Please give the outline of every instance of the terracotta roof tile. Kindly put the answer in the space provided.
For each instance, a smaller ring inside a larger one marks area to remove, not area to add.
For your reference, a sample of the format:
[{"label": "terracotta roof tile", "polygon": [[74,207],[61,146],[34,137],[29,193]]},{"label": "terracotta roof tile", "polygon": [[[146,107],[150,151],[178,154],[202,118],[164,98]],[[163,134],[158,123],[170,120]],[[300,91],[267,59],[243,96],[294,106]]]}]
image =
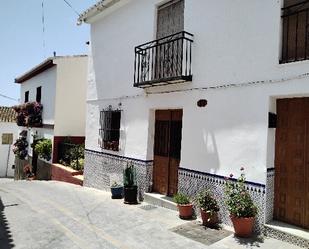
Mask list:
[{"label": "terracotta roof tile", "polygon": [[16,118],[16,112],[12,109],[14,108],[10,107],[0,106],[0,122],[15,122]]}]

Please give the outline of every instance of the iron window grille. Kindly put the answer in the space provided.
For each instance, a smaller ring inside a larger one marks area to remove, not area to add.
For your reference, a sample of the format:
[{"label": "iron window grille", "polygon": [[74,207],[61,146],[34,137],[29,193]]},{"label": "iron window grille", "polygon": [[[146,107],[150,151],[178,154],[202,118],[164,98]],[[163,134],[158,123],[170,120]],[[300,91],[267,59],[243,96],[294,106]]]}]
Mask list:
[{"label": "iron window grille", "polygon": [[100,139],[99,143],[101,147],[102,148],[108,150],[119,151],[120,127],[121,111],[119,110],[113,110],[109,109],[107,110],[102,110],[100,113],[100,127],[101,127],[99,131]]},{"label": "iron window grille", "polygon": [[282,9],[282,16],[281,14],[282,22],[282,44],[281,59],[280,63],[286,63],[298,61],[307,60],[309,56],[308,55],[308,24],[309,0],[304,1],[296,0],[284,0],[284,6]]}]

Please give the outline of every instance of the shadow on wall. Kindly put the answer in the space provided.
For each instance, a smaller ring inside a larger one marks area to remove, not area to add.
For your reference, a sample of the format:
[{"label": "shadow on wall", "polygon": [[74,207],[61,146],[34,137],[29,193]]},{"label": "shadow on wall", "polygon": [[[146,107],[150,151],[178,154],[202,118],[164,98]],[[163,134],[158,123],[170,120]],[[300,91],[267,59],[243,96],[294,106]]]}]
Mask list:
[{"label": "shadow on wall", "polygon": [[215,137],[214,132],[204,130],[203,133],[203,137],[205,148],[204,152],[203,153],[209,162],[211,162],[211,166],[210,171],[218,172],[216,171],[218,170],[220,164],[218,152],[217,145]]},{"label": "shadow on wall", "polygon": [[8,222],[5,216],[4,211],[5,206],[3,204],[1,198],[0,199],[0,248],[3,249],[7,249],[14,248],[14,246],[12,236],[10,231],[9,228]]}]

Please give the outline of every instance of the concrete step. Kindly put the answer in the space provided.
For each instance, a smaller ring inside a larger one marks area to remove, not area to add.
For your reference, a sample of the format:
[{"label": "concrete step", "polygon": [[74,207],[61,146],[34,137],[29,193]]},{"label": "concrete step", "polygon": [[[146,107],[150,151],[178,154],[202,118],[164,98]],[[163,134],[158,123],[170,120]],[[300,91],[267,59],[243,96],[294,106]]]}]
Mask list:
[{"label": "concrete step", "polygon": [[309,230],[303,229],[283,222],[277,221],[271,221],[270,223],[266,224],[264,224],[264,235],[273,238],[283,241],[305,248],[309,248]]},{"label": "concrete step", "polygon": [[173,201],[171,197],[168,197],[164,195],[156,193],[145,193],[144,198],[144,202],[146,202],[152,205],[157,206],[163,207],[166,208],[177,211],[177,204],[174,202]]}]

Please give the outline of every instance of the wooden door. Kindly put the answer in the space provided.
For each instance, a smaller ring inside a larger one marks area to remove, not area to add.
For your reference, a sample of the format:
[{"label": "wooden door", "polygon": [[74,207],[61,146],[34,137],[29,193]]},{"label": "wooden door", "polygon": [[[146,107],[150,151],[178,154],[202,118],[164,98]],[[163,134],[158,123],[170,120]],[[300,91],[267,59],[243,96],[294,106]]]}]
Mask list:
[{"label": "wooden door", "polygon": [[309,98],[294,98],[292,99],[283,99],[277,100],[277,115],[278,119],[276,131],[275,175],[275,195],[274,218],[289,223],[309,229]]},{"label": "wooden door", "polygon": [[156,118],[155,125],[154,157],[153,182],[153,190],[162,194],[171,196],[177,193],[178,179],[178,169],[180,161],[181,142],[182,128],[182,110],[157,110],[155,114]]}]

